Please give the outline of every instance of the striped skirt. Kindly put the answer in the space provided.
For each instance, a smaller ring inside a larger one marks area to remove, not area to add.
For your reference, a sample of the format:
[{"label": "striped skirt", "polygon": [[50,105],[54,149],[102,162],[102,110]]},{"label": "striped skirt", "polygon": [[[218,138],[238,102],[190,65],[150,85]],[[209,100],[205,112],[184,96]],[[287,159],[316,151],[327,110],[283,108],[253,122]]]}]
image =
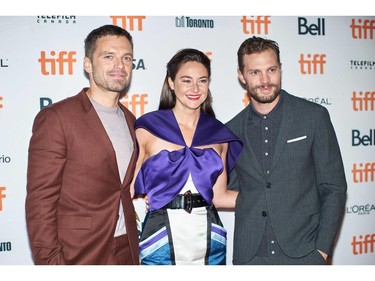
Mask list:
[{"label": "striped skirt", "polygon": [[161,209],[156,211],[148,212],[144,220],[142,232],[140,240],[140,256],[142,265],[226,265],[226,239],[227,232],[224,228],[214,205],[205,207],[194,208],[190,214],[182,209]]}]

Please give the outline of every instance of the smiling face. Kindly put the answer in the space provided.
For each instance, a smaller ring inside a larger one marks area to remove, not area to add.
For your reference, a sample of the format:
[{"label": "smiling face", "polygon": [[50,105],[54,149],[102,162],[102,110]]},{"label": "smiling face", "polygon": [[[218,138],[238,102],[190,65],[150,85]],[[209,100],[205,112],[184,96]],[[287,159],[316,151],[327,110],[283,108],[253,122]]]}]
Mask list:
[{"label": "smiling face", "polygon": [[132,47],[128,39],[124,37],[110,35],[99,38],[96,43],[96,47],[91,59],[85,56],[84,67],[87,73],[89,74],[91,87],[104,92],[122,92],[129,85],[132,71],[133,53]]},{"label": "smiling face", "polygon": [[176,107],[182,107],[196,110],[194,109],[200,108],[203,102],[207,99],[209,86],[209,81],[208,72],[205,66],[201,63],[190,61],[181,66],[177,73],[174,81],[170,78],[168,78],[168,83],[170,87],[174,92],[176,96]]},{"label": "smiling face", "polygon": [[241,82],[245,85],[250,99],[253,102],[260,105],[265,104],[273,105],[277,104],[281,87],[281,64],[278,63],[277,57],[274,51],[270,49],[268,49],[260,53],[246,54],[243,58],[244,67],[242,72],[238,70],[238,76]]}]

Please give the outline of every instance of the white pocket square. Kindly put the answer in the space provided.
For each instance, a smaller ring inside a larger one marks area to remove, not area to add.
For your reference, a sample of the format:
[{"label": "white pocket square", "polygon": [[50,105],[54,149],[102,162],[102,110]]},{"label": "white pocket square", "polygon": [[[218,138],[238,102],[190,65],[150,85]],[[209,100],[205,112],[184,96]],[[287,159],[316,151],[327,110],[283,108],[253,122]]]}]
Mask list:
[{"label": "white pocket square", "polygon": [[302,139],[306,139],[307,138],[306,134],[305,136],[303,136],[296,138],[288,140],[287,139],[287,143],[290,143],[302,140]]}]

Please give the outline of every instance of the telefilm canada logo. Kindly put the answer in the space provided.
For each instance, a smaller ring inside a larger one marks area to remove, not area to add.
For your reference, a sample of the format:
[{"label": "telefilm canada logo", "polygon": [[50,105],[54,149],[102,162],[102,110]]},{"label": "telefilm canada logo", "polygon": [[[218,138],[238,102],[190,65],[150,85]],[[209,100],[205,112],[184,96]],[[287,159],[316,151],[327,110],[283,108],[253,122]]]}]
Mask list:
[{"label": "telefilm canada logo", "polygon": [[193,18],[191,17],[186,16],[182,16],[180,17],[176,17],[175,19],[175,23],[176,27],[187,28],[214,28],[214,20],[210,19]]},{"label": "telefilm canada logo", "polygon": [[38,15],[37,18],[36,22],[39,24],[75,24],[77,23],[76,18],[76,16],[72,15]]},{"label": "telefilm canada logo", "polygon": [[353,70],[360,70],[375,71],[375,61],[373,60],[363,60],[353,59],[351,60],[350,61],[350,68]]}]

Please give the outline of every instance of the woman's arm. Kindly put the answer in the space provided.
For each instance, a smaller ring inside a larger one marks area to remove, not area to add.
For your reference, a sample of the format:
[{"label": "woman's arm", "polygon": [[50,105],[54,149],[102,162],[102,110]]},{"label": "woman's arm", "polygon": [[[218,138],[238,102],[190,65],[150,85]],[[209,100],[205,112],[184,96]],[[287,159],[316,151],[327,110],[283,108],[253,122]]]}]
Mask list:
[{"label": "woman's arm", "polygon": [[227,189],[227,178],[226,161],[228,149],[228,143],[224,143],[222,144],[221,145],[221,153],[220,153],[223,163],[224,168],[222,173],[219,176],[213,188],[214,195],[213,199],[213,203],[217,209],[218,208],[233,209],[235,206],[236,201],[238,193],[238,191],[230,190]]}]

